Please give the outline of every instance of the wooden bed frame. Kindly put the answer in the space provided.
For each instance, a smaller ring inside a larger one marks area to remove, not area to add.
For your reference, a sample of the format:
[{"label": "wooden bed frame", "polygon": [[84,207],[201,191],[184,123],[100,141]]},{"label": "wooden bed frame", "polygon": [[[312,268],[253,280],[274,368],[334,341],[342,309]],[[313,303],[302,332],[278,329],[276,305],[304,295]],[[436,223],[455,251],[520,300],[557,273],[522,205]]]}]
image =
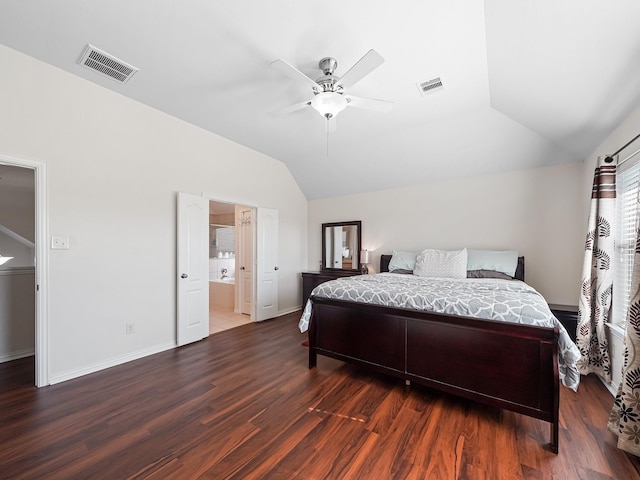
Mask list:
[{"label": "wooden bed frame", "polygon": [[[317,354],[368,367],[374,370],[492,406],[499,407],[546,421],[551,423],[550,449],[558,454],[559,414],[558,329],[516,324],[358,303],[312,296],[313,310],[309,327],[309,369],[317,366]],[[381,271],[387,271],[390,254],[381,257]],[[524,278],[524,259],[520,256],[518,277]]]}]

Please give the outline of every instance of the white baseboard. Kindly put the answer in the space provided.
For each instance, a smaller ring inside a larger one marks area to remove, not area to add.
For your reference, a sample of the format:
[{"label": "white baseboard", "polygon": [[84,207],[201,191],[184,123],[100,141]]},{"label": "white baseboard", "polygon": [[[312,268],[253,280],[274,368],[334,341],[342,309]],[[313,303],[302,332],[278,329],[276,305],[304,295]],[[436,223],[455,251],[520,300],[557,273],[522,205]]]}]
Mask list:
[{"label": "white baseboard", "polygon": [[0,363],[3,363],[35,355],[35,351],[33,347],[28,349],[21,350],[0,355]]},{"label": "white baseboard", "polygon": [[[176,342],[170,342],[163,344],[141,350],[105,361],[86,366],[78,369],[72,370],[57,374],[51,374],[49,378],[51,385],[69,380],[93,373],[115,366],[119,365],[151,355],[177,347]],[[279,312],[277,316],[281,316],[301,310],[299,308],[294,308],[284,311]],[[33,356],[33,349],[31,353]]]},{"label": "white baseboard", "polygon": [[171,349],[177,346],[174,341],[165,343],[117,357],[106,361],[97,363],[78,369],[72,370],[58,374],[52,374],[49,379],[51,385],[69,380],[106,369],[115,366],[119,365]]},{"label": "white baseboard", "polygon": [[607,388],[614,398],[617,396],[618,388],[617,386],[612,383],[608,383],[604,381],[601,377],[598,377],[606,388]]},{"label": "white baseboard", "polygon": [[611,382],[610,383],[605,381],[600,375],[596,375],[596,376],[607,389],[615,399],[616,396],[618,391],[618,386]]},{"label": "white baseboard", "polygon": [[617,393],[618,389],[612,384],[606,384],[605,382],[605,387],[610,391],[611,395],[615,398],[617,395]]}]

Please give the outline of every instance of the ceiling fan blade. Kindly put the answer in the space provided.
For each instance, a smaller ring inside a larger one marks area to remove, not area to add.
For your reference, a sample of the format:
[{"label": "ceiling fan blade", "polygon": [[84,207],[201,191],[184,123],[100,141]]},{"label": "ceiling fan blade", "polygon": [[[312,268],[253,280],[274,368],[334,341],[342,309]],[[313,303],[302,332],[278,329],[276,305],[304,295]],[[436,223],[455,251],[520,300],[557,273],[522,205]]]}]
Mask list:
[{"label": "ceiling fan blade", "polygon": [[384,63],[384,59],[375,50],[371,49],[338,80],[335,87],[340,87],[346,89],[352,86],[374,70],[375,69]]},{"label": "ceiling fan blade", "polygon": [[311,105],[311,100],[304,100],[306,101],[296,103],[284,108],[273,112],[269,112],[269,115],[276,116],[282,115],[294,112],[305,108]]},{"label": "ceiling fan blade", "polygon": [[387,113],[391,110],[395,102],[391,101],[381,100],[355,96],[349,95],[345,95],[348,101],[348,105],[353,107],[376,111]]},{"label": "ceiling fan blade", "polygon": [[320,89],[320,86],[312,79],[290,64],[283,59],[279,59],[269,64],[275,69],[294,80],[307,88],[311,87],[313,89]]}]

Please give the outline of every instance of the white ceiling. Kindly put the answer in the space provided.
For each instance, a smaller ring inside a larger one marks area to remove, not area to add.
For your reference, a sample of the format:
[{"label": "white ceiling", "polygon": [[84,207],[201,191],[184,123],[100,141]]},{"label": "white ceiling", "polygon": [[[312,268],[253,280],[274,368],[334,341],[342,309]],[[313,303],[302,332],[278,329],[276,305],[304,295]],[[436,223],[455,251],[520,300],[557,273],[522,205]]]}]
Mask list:
[{"label": "white ceiling", "polygon": [[[584,160],[640,102],[640,3],[636,0],[449,0],[373,1],[239,0],[234,2],[211,0],[160,1],[156,0],[3,0],[0,4],[0,43],[15,49],[284,162],[309,200],[313,199],[469,176]],[[322,57],[331,56],[338,60],[339,77],[371,48],[385,57],[385,63],[348,91],[355,95],[396,101],[391,113],[384,114],[349,107],[337,116],[337,130],[327,138],[321,116],[310,108],[281,117],[268,114],[313,95],[268,65],[281,57],[314,79],[322,75],[316,64]],[[77,61],[89,43],[141,69],[125,86],[78,65]],[[445,84],[443,91],[422,97],[415,84],[440,76]]]}]

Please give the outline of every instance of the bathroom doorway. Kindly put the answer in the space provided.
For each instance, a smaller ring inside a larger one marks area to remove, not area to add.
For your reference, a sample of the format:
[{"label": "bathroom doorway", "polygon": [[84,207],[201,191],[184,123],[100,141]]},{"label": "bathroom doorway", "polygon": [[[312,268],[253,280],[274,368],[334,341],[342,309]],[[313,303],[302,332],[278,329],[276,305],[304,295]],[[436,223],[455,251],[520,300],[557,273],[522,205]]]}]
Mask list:
[{"label": "bathroom doorway", "polygon": [[253,208],[214,200],[209,202],[209,335],[251,322],[253,273]]}]

